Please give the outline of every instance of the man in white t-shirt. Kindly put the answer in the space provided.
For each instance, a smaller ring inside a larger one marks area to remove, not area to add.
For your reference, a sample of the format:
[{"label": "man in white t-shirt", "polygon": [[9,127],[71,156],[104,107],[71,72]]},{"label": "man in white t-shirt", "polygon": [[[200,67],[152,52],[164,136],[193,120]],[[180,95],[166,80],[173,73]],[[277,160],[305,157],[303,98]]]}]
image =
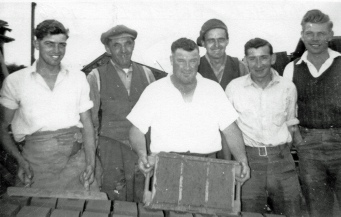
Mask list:
[{"label": "man in white t-shirt", "polygon": [[233,154],[236,160],[240,162],[242,166],[242,172],[240,177],[237,177],[239,181],[244,182],[250,177],[250,171],[245,153],[244,145],[241,132],[235,123],[238,116],[236,112],[228,100],[219,84],[203,77],[197,72],[200,59],[198,46],[192,40],[185,38],[181,38],[172,43],[172,54],[170,58],[174,73],[149,85],[142,94],[139,100],[127,118],[133,125],[130,131],[130,141],[134,150],[136,151],[139,157],[139,167],[142,172],[147,173],[152,170],[151,162],[148,161],[144,136],[147,132],[149,127],[151,127],[151,143],[150,148],[152,153],[167,152],[173,152],[183,154],[189,154],[199,156],[211,157],[215,156],[216,152],[222,149],[220,131],[221,130],[226,138],[227,143]]}]

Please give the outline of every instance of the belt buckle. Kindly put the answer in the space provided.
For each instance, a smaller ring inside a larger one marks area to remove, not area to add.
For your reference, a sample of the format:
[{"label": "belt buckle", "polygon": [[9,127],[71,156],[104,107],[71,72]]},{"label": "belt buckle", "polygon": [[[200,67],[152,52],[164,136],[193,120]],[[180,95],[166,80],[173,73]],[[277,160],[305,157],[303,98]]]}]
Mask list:
[{"label": "belt buckle", "polygon": [[258,146],[259,156],[267,156],[267,151],[266,147],[259,147]]}]

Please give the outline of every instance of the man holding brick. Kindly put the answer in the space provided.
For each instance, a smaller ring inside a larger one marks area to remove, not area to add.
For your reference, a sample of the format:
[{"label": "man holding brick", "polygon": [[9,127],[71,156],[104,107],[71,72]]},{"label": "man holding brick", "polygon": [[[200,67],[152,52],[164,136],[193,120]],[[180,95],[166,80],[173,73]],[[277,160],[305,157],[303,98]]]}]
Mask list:
[{"label": "man holding brick", "polygon": [[133,148],[139,157],[139,167],[145,174],[151,171],[153,167],[147,158],[146,145],[144,134],[147,133],[149,127],[151,127],[151,143],[150,147],[152,154],[163,152],[173,152],[185,155],[190,155],[215,158],[216,152],[222,149],[221,137],[219,130],[221,130],[227,141],[226,145],[230,148],[236,160],[240,162],[242,166],[241,176],[236,178],[242,183],[249,178],[250,171],[248,165],[241,133],[235,122],[238,116],[218,83],[202,77],[197,71],[200,59],[198,46],[192,40],[185,38],[181,38],[172,43],[171,49],[172,53],[170,58],[174,73],[153,83],[146,88],[136,105],[127,118],[133,125],[130,131],[130,140]]},{"label": "man holding brick", "polygon": [[[18,176],[25,186],[31,186],[35,188],[53,189],[90,190],[99,190],[94,178],[95,168],[95,146],[94,131],[91,119],[90,109],[93,105],[89,97],[89,86],[83,72],[67,69],[61,62],[65,54],[68,36],[68,30],[59,22],[55,20],[45,20],[36,27],[35,32],[36,39],[33,44],[39,52],[39,58],[32,66],[9,75],[5,80],[0,93],[1,115],[1,126],[0,139],[6,150],[15,157],[19,165]],[[21,153],[7,130],[11,123],[14,139],[18,142],[25,140],[25,144]]]}]

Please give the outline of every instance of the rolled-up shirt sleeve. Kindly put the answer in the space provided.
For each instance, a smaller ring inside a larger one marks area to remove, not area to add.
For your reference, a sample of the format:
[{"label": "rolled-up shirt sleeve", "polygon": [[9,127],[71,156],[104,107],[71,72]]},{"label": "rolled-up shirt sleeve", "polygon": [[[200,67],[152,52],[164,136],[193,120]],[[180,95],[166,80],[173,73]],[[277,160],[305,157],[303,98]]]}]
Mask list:
[{"label": "rolled-up shirt sleeve", "polygon": [[0,92],[0,104],[9,109],[10,109],[14,110],[19,108],[19,103],[20,103],[18,94],[15,83],[16,83],[13,78],[15,78],[11,76],[8,76],[4,81],[2,88]]},{"label": "rolled-up shirt sleeve", "polygon": [[219,91],[219,94],[217,94],[217,97],[219,97],[219,101],[216,102],[221,102],[216,105],[219,111],[217,112],[221,114],[221,115],[218,120],[219,120],[219,127],[222,132],[226,127],[227,127],[233,123],[235,121],[236,121],[239,115],[238,114],[231,103],[228,98],[225,94],[224,91]]},{"label": "rolled-up shirt sleeve", "polygon": [[291,126],[299,124],[299,120],[298,120],[296,115],[297,97],[297,91],[295,86],[293,85],[288,91],[288,97],[289,97],[287,110],[288,112],[286,123],[287,126]]},{"label": "rolled-up shirt sleeve", "polygon": [[148,130],[152,123],[155,111],[157,107],[156,98],[154,94],[153,95],[150,86],[148,86],[144,91],[141,96],[140,98],[130,113],[128,114],[127,119],[136,127],[143,133],[146,134]]},{"label": "rolled-up shirt sleeve", "polygon": [[88,83],[84,74],[83,73],[80,79],[81,87],[81,94],[79,104],[79,113],[82,113],[92,108],[93,107],[93,103],[90,99],[90,90],[89,83]]}]

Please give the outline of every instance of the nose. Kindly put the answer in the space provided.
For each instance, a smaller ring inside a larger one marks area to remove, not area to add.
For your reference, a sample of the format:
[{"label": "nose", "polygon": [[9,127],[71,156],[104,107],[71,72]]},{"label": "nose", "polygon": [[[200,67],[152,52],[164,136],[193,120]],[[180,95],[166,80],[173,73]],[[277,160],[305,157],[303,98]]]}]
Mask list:
[{"label": "nose", "polygon": [[127,50],[126,46],[122,46],[121,52],[124,53],[128,52],[127,51]]},{"label": "nose", "polygon": [[260,59],[258,58],[256,58],[256,66],[259,68],[262,64]]},{"label": "nose", "polygon": [[213,46],[216,48],[218,48],[219,45],[218,40],[214,40],[214,42]]},{"label": "nose", "polygon": [[55,44],[54,49],[53,48],[54,53],[59,53],[60,49],[58,44]]}]

